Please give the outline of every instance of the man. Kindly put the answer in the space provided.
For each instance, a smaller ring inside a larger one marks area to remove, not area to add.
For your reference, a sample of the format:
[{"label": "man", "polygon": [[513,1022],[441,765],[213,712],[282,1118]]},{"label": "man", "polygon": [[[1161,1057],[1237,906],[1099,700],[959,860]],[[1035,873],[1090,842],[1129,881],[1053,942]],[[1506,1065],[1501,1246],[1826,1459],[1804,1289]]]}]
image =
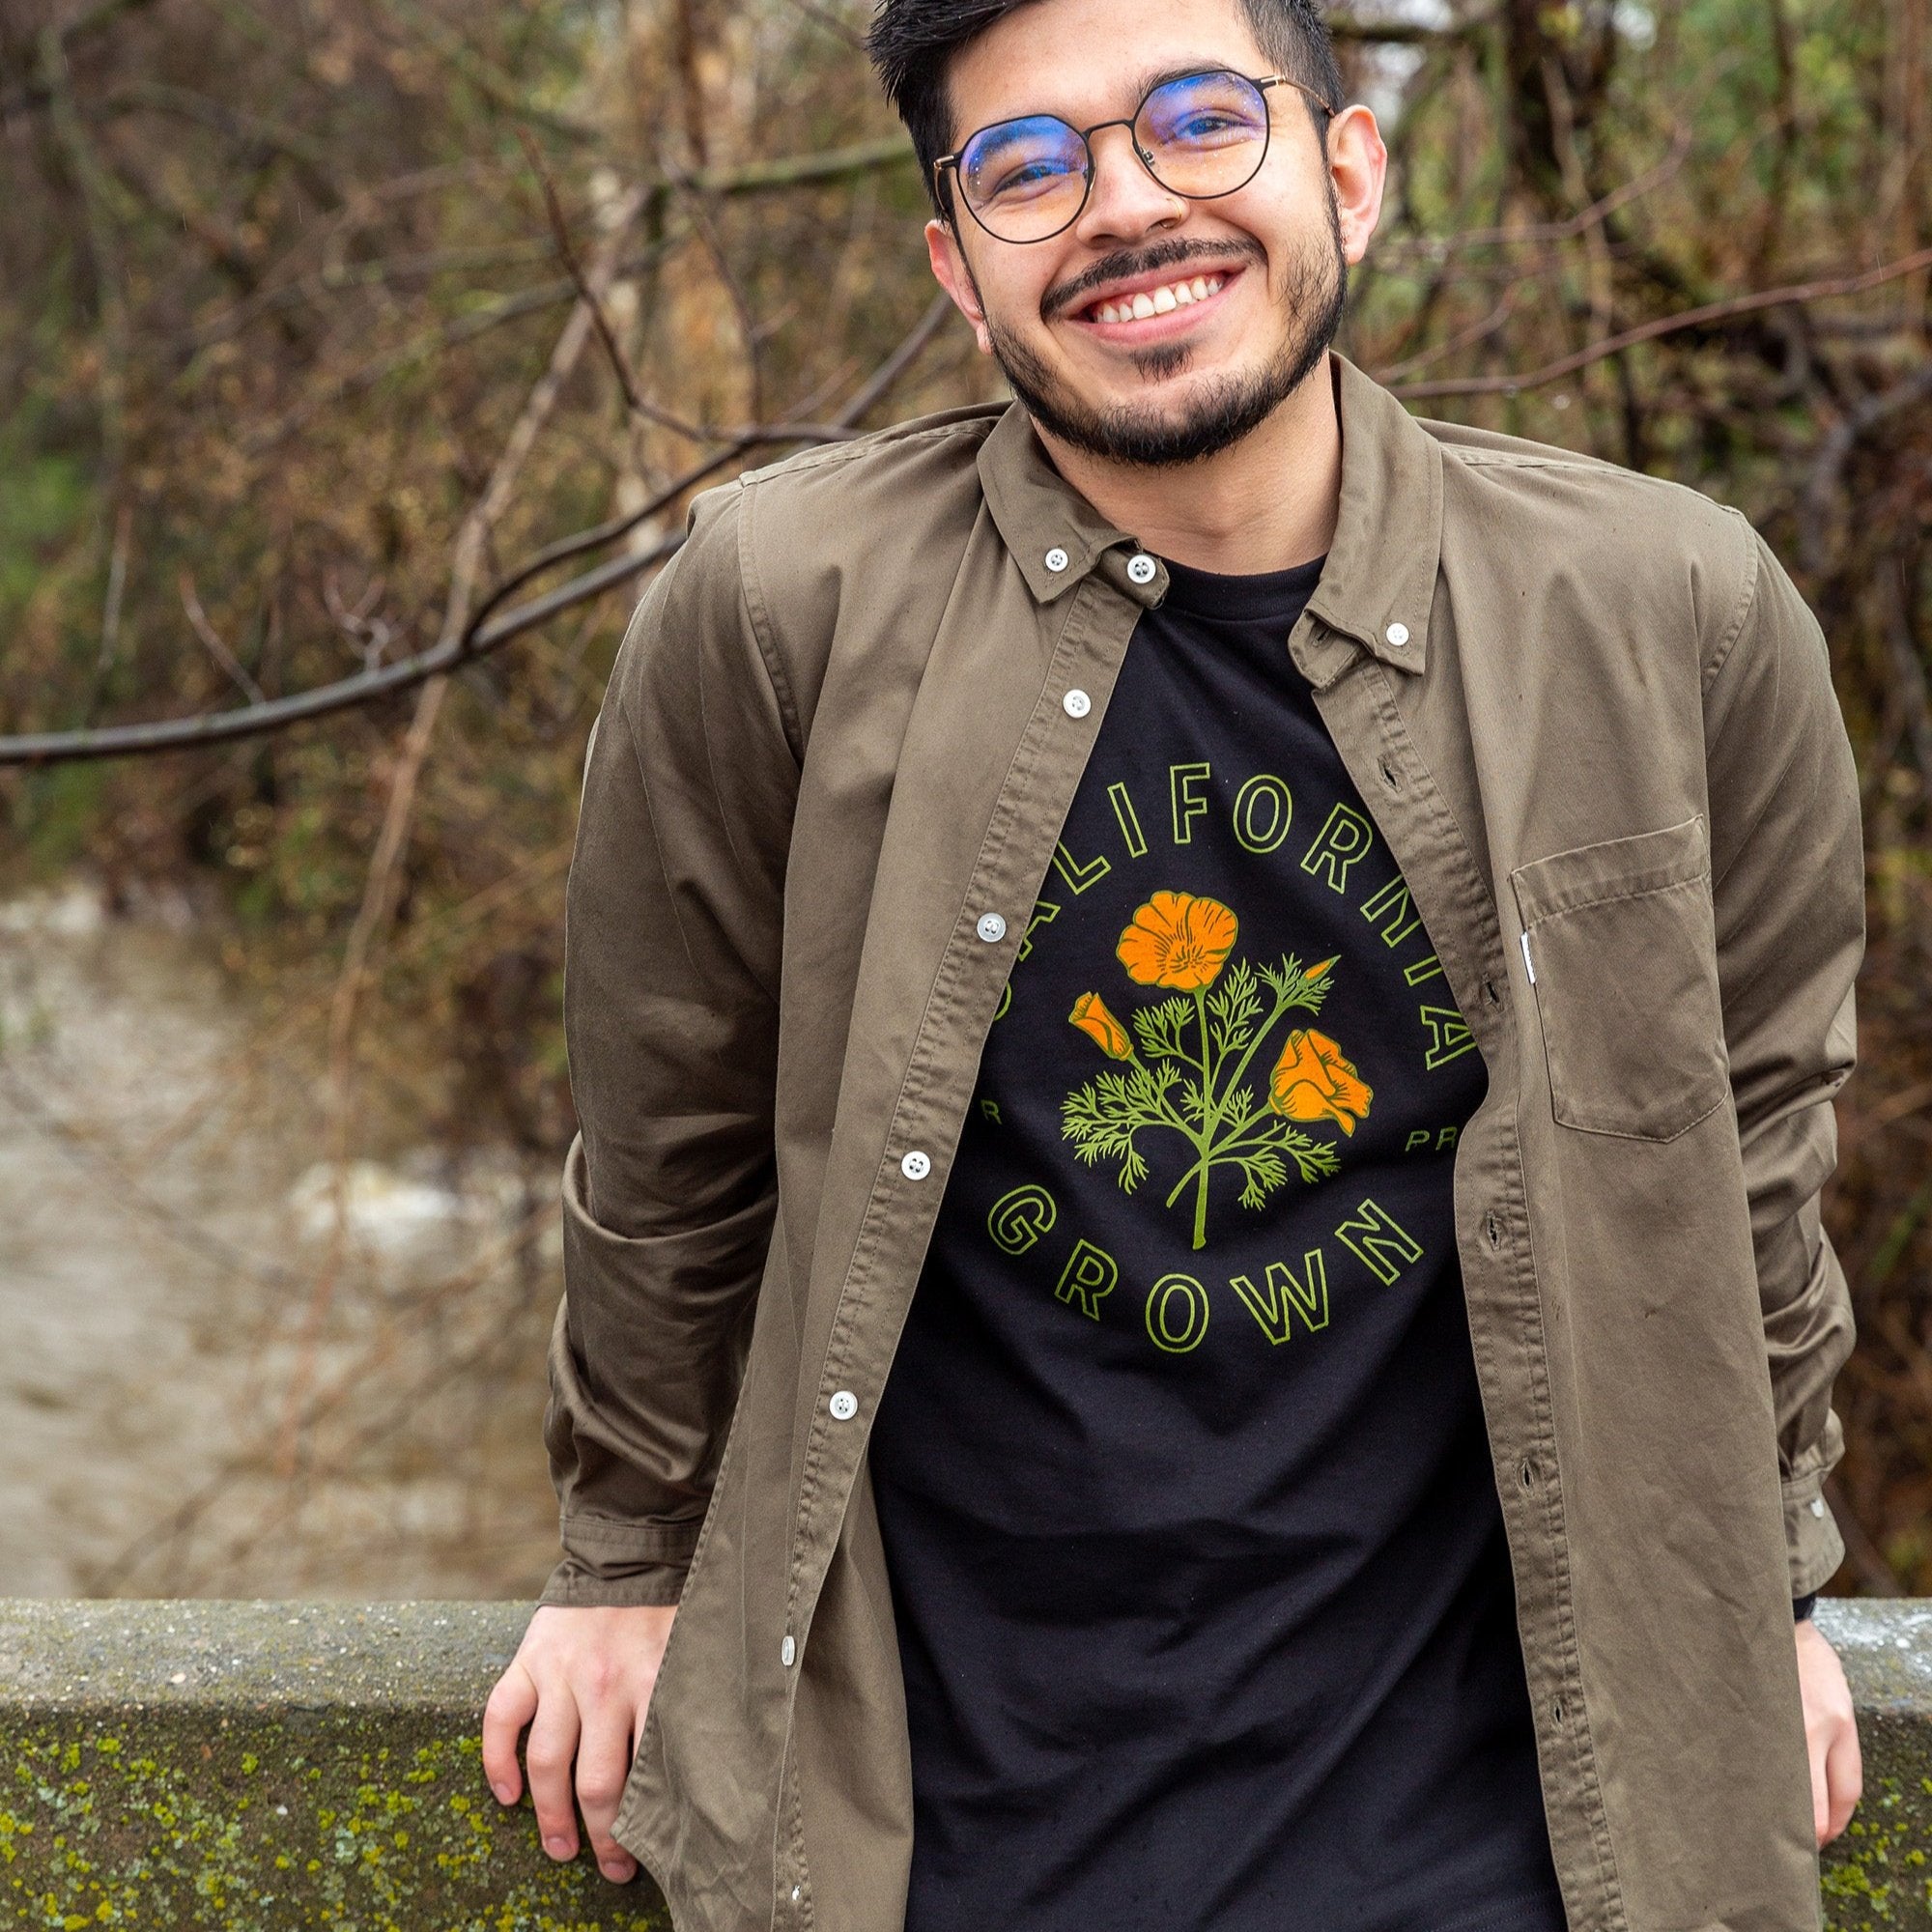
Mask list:
[{"label": "man", "polygon": [[1818,1925],[1816,1847],[1844,1827],[1860,1784],[1845,1680],[1805,1612],[1842,1549],[1819,1491],[1841,1447],[1828,1394],[1852,1335],[1845,1282],[1818,1222],[1863,940],[1858,791],[1817,627],[1745,520],[1681,488],[1511,438],[1418,422],[1330,348],[1347,274],[1375,232],[1386,155],[1303,0],[886,0],[871,45],[934,186],[931,266],[1018,396],[790,460],[697,499],[689,541],[634,618],[591,749],[570,901],[566,1017],[582,1132],[566,1167],[566,1273],[547,1429],[566,1552],[484,1717],[487,1775],[514,1802],[520,1727],[546,1847],[574,1855],[573,1789],[606,1875],[650,1866],[682,1932],[1314,1928],[1792,1932]]}]

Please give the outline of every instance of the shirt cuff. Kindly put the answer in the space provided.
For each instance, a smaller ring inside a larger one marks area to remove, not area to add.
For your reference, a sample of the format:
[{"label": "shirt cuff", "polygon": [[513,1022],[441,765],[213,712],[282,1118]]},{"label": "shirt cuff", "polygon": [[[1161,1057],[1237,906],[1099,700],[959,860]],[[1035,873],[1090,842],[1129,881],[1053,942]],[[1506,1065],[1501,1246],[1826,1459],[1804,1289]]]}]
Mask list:
[{"label": "shirt cuff", "polygon": [[1789,1589],[1794,1602],[1820,1591],[1843,1562],[1845,1550],[1842,1537],[1822,1493],[1823,1472],[1816,1472],[1782,1485],[1785,1537],[1790,1566]]},{"label": "shirt cuff", "polygon": [[589,1569],[576,1558],[567,1555],[557,1563],[537,1599],[537,1606],[674,1606],[681,1597],[686,1567],[661,1564],[643,1565],[618,1577]]},{"label": "shirt cuff", "polygon": [[537,1600],[538,1605],[599,1606],[675,1605],[679,1600],[699,1530],[699,1523],[655,1524],[567,1513],[560,1517],[561,1556]]},{"label": "shirt cuff", "polygon": [[1809,1620],[1818,1596],[1818,1592],[1811,1592],[1794,1600],[1793,1606],[1794,1623]]}]

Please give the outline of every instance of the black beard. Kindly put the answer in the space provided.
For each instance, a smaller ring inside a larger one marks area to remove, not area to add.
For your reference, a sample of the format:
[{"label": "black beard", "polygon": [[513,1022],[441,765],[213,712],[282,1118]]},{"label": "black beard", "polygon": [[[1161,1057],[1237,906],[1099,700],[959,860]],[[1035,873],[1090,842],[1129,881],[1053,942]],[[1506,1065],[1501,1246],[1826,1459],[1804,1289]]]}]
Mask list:
[{"label": "black beard", "polygon": [[[1290,262],[1283,302],[1291,323],[1278,355],[1249,379],[1224,378],[1210,384],[1182,421],[1155,421],[1126,403],[1093,409],[1072,396],[1027,343],[986,318],[993,353],[1019,401],[1038,425],[1066,443],[1101,460],[1136,468],[1164,468],[1199,462],[1237,442],[1258,428],[1321,363],[1339,327],[1347,293],[1347,266],[1332,190],[1328,199],[1328,246],[1311,242]],[[1184,344],[1165,344],[1135,353],[1131,361],[1150,380],[1165,379],[1185,369],[1193,352]]]}]

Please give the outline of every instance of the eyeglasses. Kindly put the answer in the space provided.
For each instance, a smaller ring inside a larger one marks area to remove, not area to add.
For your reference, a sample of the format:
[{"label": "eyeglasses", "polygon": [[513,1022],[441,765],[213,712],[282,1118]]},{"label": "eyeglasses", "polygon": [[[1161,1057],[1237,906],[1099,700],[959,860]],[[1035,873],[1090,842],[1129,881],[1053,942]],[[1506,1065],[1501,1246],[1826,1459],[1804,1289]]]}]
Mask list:
[{"label": "eyeglasses", "polygon": [[1137,157],[1159,185],[1187,199],[1212,199],[1234,192],[1253,179],[1266,156],[1271,125],[1265,92],[1281,84],[1296,88],[1331,116],[1335,110],[1317,91],[1282,73],[1251,78],[1223,69],[1173,76],[1149,89],[1132,117],[1094,125],[1082,131],[1053,114],[1005,120],[976,131],[956,153],[939,157],[933,164],[935,181],[950,167],[968,211],[986,232],[1009,242],[1028,243],[1049,239],[1076,221],[1091,191],[1095,167],[1090,137],[1106,127],[1128,127]]}]

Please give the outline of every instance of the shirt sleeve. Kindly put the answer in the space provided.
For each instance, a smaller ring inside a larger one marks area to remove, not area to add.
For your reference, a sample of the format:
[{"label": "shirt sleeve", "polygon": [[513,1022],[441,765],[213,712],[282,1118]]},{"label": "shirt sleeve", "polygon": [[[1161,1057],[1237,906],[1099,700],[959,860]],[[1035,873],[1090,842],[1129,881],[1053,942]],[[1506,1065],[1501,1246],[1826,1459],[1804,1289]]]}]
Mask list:
[{"label": "shirt sleeve", "polygon": [[715,1480],[738,1387],[776,1212],[774,1116],[783,883],[798,775],[779,683],[747,611],[738,561],[735,490],[697,498],[687,544],[656,579],[629,625],[590,744],[566,904],[564,1026],[579,1129],[563,1172],[564,1291],[552,1332],[544,1435],[559,1508],[562,1554],[538,1602],[566,1605],[661,1605],[676,1603]]},{"label": "shirt sleeve", "polygon": [[1816,1592],[1843,1560],[1844,1545],[1821,1490],[1843,1451],[1842,1429],[1830,1402],[1833,1380],[1855,1340],[1848,1283],[1820,1218],[1820,1194],[1837,1160],[1833,1099],[1856,1062],[1854,983],[1864,951],[1863,860],[1858,780],[1820,627],[1769,548],[1752,532],[1749,574],[1738,609],[1704,675],[1713,888],[1720,987],[1776,1428],[1793,1601]]}]

